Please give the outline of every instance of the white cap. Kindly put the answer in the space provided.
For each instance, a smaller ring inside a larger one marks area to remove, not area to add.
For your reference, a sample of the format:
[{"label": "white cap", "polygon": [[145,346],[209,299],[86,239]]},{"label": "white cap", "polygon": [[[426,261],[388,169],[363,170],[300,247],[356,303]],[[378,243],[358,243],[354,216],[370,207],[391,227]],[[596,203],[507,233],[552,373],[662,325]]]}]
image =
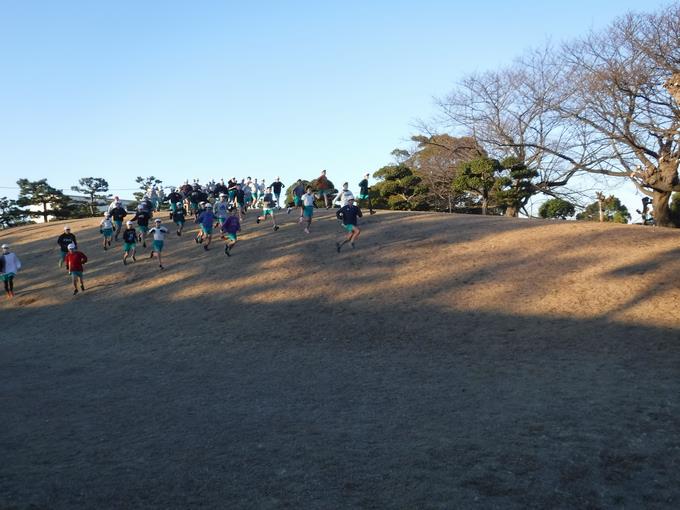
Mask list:
[{"label": "white cap", "polygon": [[70,230],[70,226],[66,225],[65,227],[64,225],[64,230]]},{"label": "white cap", "polygon": [[108,211],[104,213],[105,218],[106,217],[110,216],[110,214]]},{"label": "white cap", "polygon": [[76,245],[73,243],[71,243],[66,247],[70,250],[76,249]]},{"label": "white cap", "polygon": [[5,244],[4,244],[0,247],[4,250],[9,250],[9,245]]},{"label": "white cap", "polygon": [[132,225],[133,223],[133,222],[129,220],[125,223],[128,225]]},{"label": "white cap", "polygon": [[153,221],[155,221],[155,223],[160,223],[163,221],[159,218],[157,218]]}]

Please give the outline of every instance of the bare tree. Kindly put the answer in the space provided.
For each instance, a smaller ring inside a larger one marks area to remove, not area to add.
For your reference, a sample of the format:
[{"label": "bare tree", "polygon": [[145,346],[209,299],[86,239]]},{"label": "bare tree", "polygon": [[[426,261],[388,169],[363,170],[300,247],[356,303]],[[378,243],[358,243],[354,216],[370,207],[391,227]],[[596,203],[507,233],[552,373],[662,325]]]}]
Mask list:
[{"label": "bare tree", "polygon": [[559,86],[560,69],[552,65],[550,48],[541,51],[533,52],[510,68],[467,77],[445,98],[437,101],[441,115],[438,120],[450,129],[463,131],[473,137],[492,156],[500,160],[509,158],[535,172],[521,201],[506,210],[508,215],[516,216],[532,195],[542,193],[557,196],[555,189],[566,185],[571,177],[581,169],[577,162],[570,162],[554,153],[566,143],[560,124],[563,120],[550,106]]},{"label": "bare tree", "polygon": [[642,15],[630,14],[616,21],[606,31],[590,34],[581,40],[564,46],[554,63],[564,67],[564,76],[559,93],[553,97],[551,106],[563,119],[562,128],[570,139],[579,142],[566,148],[544,147],[568,161],[575,162],[589,172],[631,179],[641,192],[653,198],[654,215],[658,225],[672,226],[669,202],[672,192],[679,191],[678,168],[680,161],[680,108],[664,85],[675,83],[668,79],[680,69],[680,6],[676,4],[655,14]]}]

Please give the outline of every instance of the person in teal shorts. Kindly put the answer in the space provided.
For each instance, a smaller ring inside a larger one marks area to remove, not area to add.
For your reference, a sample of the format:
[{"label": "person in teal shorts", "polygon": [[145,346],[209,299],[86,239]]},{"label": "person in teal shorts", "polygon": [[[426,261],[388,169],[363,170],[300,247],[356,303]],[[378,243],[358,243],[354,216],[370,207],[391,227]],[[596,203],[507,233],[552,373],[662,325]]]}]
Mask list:
[{"label": "person in teal shorts", "polygon": [[166,236],[169,230],[161,224],[162,222],[160,218],[154,219],[155,226],[148,231],[147,235],[153,234],[154,238],[151,253],[149,257],[151,259],[156,254],[158,258],[159,264],[160,269],[163,270],[162,258],[161,254],[164,246],[165,235]]},{"label": "person in teal shorts", "polygon": [[123,262],[126,266],[128,257],[131,256],[132,260],[136,261],[135,255],[136,251],[137,233],[133,226],[133,221],[127,221],[126,224],[127,228],[123,232],[123,245],[124,253]]},{"label": "person in teal shorts", "polygon": [[261,221],[265,221],[270,215],[273,222],[273,230],[276,231],[280,228],[276,223],[276,219],[275,217],[274,210],[277,205],[270,186],[265,189],[265,193],[262,199],[263,205],[263,211],[262,215],[257,217],[256,222],[258,225]]},{"label": "person in teal shorts", "polygon": [[104,212],[104,218],[100,224],[100,232],[103,236],[103,247],[106,251],[111,245],[113,234],[113,230],[114,226],[110,216],[110,212]]}]

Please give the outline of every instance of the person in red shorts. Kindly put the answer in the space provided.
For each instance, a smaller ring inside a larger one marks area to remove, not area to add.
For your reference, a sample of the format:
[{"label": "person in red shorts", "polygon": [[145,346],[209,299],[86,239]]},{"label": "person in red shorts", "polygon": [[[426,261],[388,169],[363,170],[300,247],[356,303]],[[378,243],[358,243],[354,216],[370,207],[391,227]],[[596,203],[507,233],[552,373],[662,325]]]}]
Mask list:
[{"label": "person in red shorts", "polygon": [[68,252],[65,257],[65,265],[71,276],[74,288],[73,294],[76,295],[78,292],[78,288],[77,283],[80,282],[80,289],[84,291],[83,273],[84,269],[83,265],[88,261],[87,257],[83,252],[78,251],[75,244],[73,243],[68,245]]}]

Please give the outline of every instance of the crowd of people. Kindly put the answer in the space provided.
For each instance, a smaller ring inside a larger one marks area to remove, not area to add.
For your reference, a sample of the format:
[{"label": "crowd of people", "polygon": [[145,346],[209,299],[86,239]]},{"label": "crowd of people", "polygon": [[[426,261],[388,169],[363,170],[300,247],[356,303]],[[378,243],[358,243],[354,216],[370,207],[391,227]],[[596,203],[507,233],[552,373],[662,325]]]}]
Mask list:
[{"label": "crowd of people", "polygon": [[[279,230],[276,217],[283,209],[289,215],[295,210],[298,214],[298,221],[306,234],[310,234],[314,210],[319,200],[327,210],[337,204],[336,218],[342,222],[347,235],[335,244],[338,253],[348,242],[353,249],[361,231],[357,223],[363,214],[356,202],[366,203],[370,214],[374,213],[369,194],[368,173],[359,184],[360,193],[357,200],[346,182],[339,191],[333,190],[324,169],[312,185],[305,185],[300,178],[291,188],[291,201],[282,203],[281,194],[286,187],[278,177],[270,184],[248,177],[239,181],[235,178],[217,183],[212,181],[202,186],[197,179],[190,185],[188,180],[178,187],[171,186],[166,196],[163,189],[151,185],[133,211],[128,211],[119,197],[115,196],[99,225],[103,250],[109,250],[114,242],[122,241],[122,261],[124,265],[136,261],[138,245],[146,249],[149,235],[153,238],[149,259],[157,258],[160,271],[165,269],[162,256],[166,237],[171,231],[160,216],[167,203],[167,213],[177,236],[181,238],[187,220],[192,219],[200,228],[193,240],[207,252],[211,247],[214,233],[224,242],[224,254],[229,257],[238,241],[238,235],[249,211],[256,211],[255,224],[271,221],[273,231]],[[85,290],[83,275],[88,258],[78,247],[77,238],[68,225],[57,240],[60,251],[58,265],[65,268],[71,277],[74,295]],[[17,255],[11,251],[9,245],[3,244],[0,259],[0,270],[8,299],[14,297],[14,279],[22,265]]]}]

